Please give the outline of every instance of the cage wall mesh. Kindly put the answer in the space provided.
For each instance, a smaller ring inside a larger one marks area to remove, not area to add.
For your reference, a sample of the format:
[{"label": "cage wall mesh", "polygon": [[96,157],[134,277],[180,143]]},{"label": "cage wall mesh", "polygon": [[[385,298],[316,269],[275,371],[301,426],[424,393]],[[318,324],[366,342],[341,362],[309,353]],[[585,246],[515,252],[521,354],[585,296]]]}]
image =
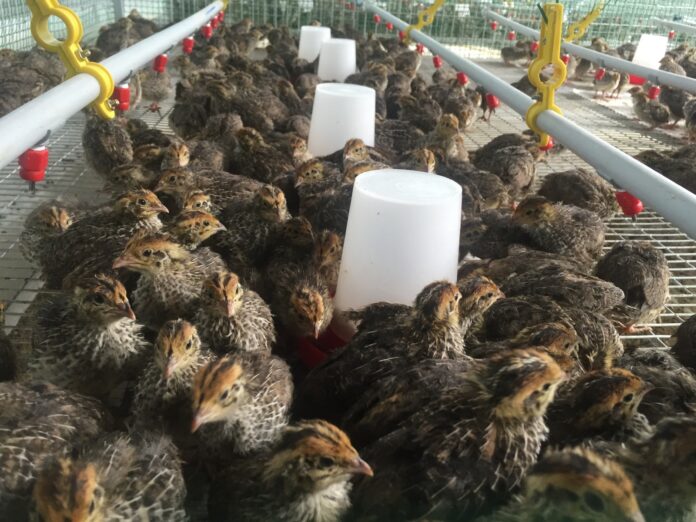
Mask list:
[{"label": "cage wall mesh", "polygon": [[[472,48],[498,48],[505,45],[506,30],[502,27],[492,30],[483,13],[488,8],[524,24],[537,28],[541,22],[536,0],[498,2],[485,0],[447,1],[438,13],[434,24],[425,31],[443,43]],[[234,21],[249,17],[257,23],[284,25],[296,30],[314,20],[319,20],[325,25],[341,27],[347,24],[364,33],[387,34],[384,24],[376,25],[364,7],[363,0],[231,0],[228,8],[230,17]],[[641,33],[665,33],[665,29],[657,26],[652,18],[675,20],[696,25],[696,2],[684,0],[610,0],[599,18],[590,28],[582,43],[600,35],[614,45],[637,39]],[[122,7],[124,14],[135,8],[144,16],[164,25],[188,16],[207,5],[210,0],[62,0],[65,5],[75,10],[83,21],[86,41],[95,39],[101,26],[112,21]],[[31,48],[34,44],[29,31],[29,12],[23,0],[0,0],[0,48],[7,47],[22,50]],[[418,12],[429,4],[408,0],[383,0],[375,3],[406,21],[416,21]],[[579,20],[592,9],[595,0],[568,0],[564,2],[566,21]],[[687,40],[695,41],[696,37],[677,33],[676,43]],[[51,26],[60,38],[63,23],[57,20]]]}]

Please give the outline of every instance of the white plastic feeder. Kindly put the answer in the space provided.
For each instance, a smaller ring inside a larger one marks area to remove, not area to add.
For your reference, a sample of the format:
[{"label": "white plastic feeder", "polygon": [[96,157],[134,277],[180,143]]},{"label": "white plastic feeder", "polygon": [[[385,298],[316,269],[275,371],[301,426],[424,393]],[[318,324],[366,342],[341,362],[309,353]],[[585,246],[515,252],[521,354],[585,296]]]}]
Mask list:
[{"label": "white plastic feeder", "polygon": [[375,124],[375,93],[374,89],[362,86],[347,84],[326,83],[317,85],[314,100],[308,142],[308,149],[311,154],[318,157],[328,155],[342,148],[349,139],[360,138],[369,146],[374,146]]},{"label": "white plastic feeder", "polygon": [[318,70],[317,75],[324,81],[335,81],[342,82],[350,75],[356,72],[356,45],[355,40],[330,38],[322,43],[319,59]]},{"label": "white plastic feeder", "polygon": [[318,58],[323,42],[331,38],[331,29],[327,27],[305,26],[301,26],[300,39],[298,54],[299,58],[312,62]]},{"label": "white plastic feeder", "polygon": [[360,174],[355,180],[335,300],[337,310],[359,309],[378,300],[411,305],[418,293],[428,284],[439,279],[456,282],[459,248],[459,233],[461,217],[461,186],[453,181],[437,175],[408,170],[387,169]]}]

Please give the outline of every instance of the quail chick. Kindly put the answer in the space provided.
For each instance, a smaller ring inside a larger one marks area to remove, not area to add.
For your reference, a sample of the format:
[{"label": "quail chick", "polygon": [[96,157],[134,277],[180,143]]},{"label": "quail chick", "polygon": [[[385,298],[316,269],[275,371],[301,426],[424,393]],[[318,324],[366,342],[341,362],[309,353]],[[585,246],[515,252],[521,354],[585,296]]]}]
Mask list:
[{"label": "quail chick", "polygon": [[47,383],[8,383],[0,383],[0,492],[0,510],[5,520],[27,520],[32,490],[37,476],[51,458],[66,456],[99,435],[108,426],[108,418],[98,401],[72,392],[66,391]]},{"label": "quail chick", "polygon": [[73,292],[60,294],[39,311],[38,328],[33,333],[33,349],[29,365],[29,377],[35,380],[44,380],[74,391],[103,398],[107,397],[114,387],[130,378],[149,346],[142,333],[142,326],[136,321],[123,285],[113,277],[101,274],[82,280]]},{"label": "quail chick", "polygon": [[533,55],[530,50],[529,44],[525,42],[516,42],[516,44],[512,46],[506,46],[501,49],[501,58],[506,65],[515,65],[519,62],[529,62]]},{"label": "quail chick", "polygon": [[444,114],[440,119],[435,129],[426,136],[423,142],[423,146],[425,146],[435,154],[438,163],[449,163],[450,161],[461,162],[468,162],[468,154],[464,142],[464,136],[459,130],[459,120],[454,114]]},{"label": "quail chick", "polygon": [[598,93],[601,92],[601,99],[603,100],[607,98],[607,93],[612,94],[618,87],[620,81],[621,73],[617,71],[607,70],[600,80],[596,76],[593,80],[593,84],[595,91],[595,98],[599,97]]},{"label": "quail chick", "polygon": [[[202,344],[195,326],[185,320],[179,319],[166,322],[160,330],[154,345],[154,356],[144,368],[135,388],[132,412],[136,420],[146,426],[168,427],[168,433],[179,429],[182,413],[191,407],[193,381],[198,371],[214,358],[213,354]],[[186,416],[186,431],[190,426],[190,418]]]},{"label": "quail chick", "polygon": [[183,210],[166,229],[166,230],[186,248],[190,250],[194,250],[200,246],[200,244],[219,232],[227,230],[225,226],[216,218],[207,212],[195,210]]},{"label": "quail chick", "polygon": [[481,205],[483,210],[490,209],[496,209],[510,206],[511,200],[508,189],[500,177],[487,171],[481,170],[468,163],[453,162],[448,165],[437,165],[437,174],[450,178],[461,185],[471,187],[472,184],[481,196]]},{"label": "quail chick", "polygon": [[634,87],[629,90],[632,97],[634,111],[638,119],[648,124],[651,130],[659,126],[669,123],[670,115],[668,108],[656,100],[650,100],[647,94],[639,87]]},{"label": "quail chick", "polygon": [[624,329],[626,333],[635,333],[641,331],[636,325],[655,321],[661,312],[669,298],[669,287],[670,273],[667,261],[663,253],[648,242],[624,242],[614,244],[611,250],[600,259],[595,270],[597,276],[614,284],[624,292],[623,302],[611,310],[607,315]]},{"label": "quail chick", "polygon": [[528,193],[536,177],[536,159],[529,151],[527,146],[512,146],[501,148],[486,156],[479,154],[475,156],[474,163],[478,168],[489,171],[498,176],[508,189],[510,196],[514,199],[520,199]]},{"label": "quail chick", "polygon": [[17,372],[17,362],[16,351],[4,329],[5,321],[5,304],[0,301],[0,382],[16,380]]},{"label": "quail chick", "polygon": [[563,307],[575,307],[591,311],[602,312],[618,306],[624,298],[624,292],[612,283],[597,277],[586,275],[580,271],[569,270],[555,265],[548,265],[543,267],[528,271],[523,274],[510,277],[502,286],[502,291],[509,297],[524,295],[543,295],[552,298]]},{"label": "quail chick", "polygon": [[203,283],[210,275],[227,268],[220,257],[206,248],[200,248],[192,252],[166,235],[153,233],[154,234],[137,234],[129,241],[121,255],[113,263],[114,268],[125,268],[140,274],[136,289],[133,294],[135,309],[141,321],[152,328],[157,329],[167,320],[193,316],[202,291]]},{"label": "quail chick", "polygon": [[203,427],[201,435],[210,446],[241,454],[266,451],[280,440],[287,425],[293,392],[293,384],[289,368],[283,360],[269,354],[260,352],[238,352],[209,363],[199,371],[194,381],[192,405],[193,410],[192,433]]},{"label": "quail chick", "polygon": [[670,340],[672,344],[671,351],[675,358],[692,371],[696,371],[696,315],[693,315],[681,324],[679,326]]},{"label": "quail chick", "polygon": [[411,123],[426,133],[431,131],[436,127],[437,123],[442,115],[442,109],[436,101],[428,98],[419,98],[409,95],[404,95],[399,98],[398,103],[399,108],[398,113],[399,119]]},{"label": "quail chick", "polygon": [[585,169],[572,169],[567,171],[550,173],[545,176],[537,193],[553,202],[576,206],[593,212],[602,218],[611,218],[619,209],[615,196],[615,191],[612,185],[595,173]]},{"label": "quail chick", "polygon": [[167,71],[162,72],[158,72],[151,69],[145,69],[139,73],[140,77],[143,99],[151,102],[149,109],[152,112],[156,112],[161,115],[161,111],[159,103],[170,97],[172,93],[172,79],[170,75]]},{"label": "quail chick", "polygon": [[685,104],[692,98],[691,94],[683,90],[670,86],[666,85],[661,87],[658,101],[667,107],[673,120],[669,127],[674,127],[680,120],[685,118],[685,111],[684,113]]},{"label": "quail chick", "polygon": [[47,263],[54,255],[53,249],[59,244],[59,238],[72,224],[78,214],[77,209],[72,209],[67,205],[58,201],[50,201],[35,208],[28,216],[25,221],[23,230],[21,234],[19,247],[26,260],[32,263],[42,265]]},{"label": "quail chick", "polygon": [[84,131],[82,137],[82,142],[86,162],[95,172],[108,179],[108,175],[118,166],[133,162],[133,150],[131,140],[127,131],[118,119],[105,121],[94,114],[90,113],[87,117]]},{"label": "quail chick", "polygon": [[650,427],[646,418],[637,411],[643,396],[653,387],[629,371],[621,368],[613,368],[589,372],[561,386],[548,410],[547,421],[550,430],[549,445],[558,447],[579,444],[592,445],[599,440],[625,441],[635,437],[643,437],[650,434]]},{"label": "quail chick", "polygon": [[588,449],[576,447],[549,451],[533,466],[526,477],[522,493],[506,506],[489,516],[482,518],[482,522],[517,522],[531,520],[544,521],[563,520],[569,522],[614,522],[618,521],[631,522],[644,522],[632,482],[619,464]]},{"label": "quail chick", "polygon": [[393,119],[386,119],[375,126],[375,144],[377,148],[387,150],[392,150],[397,153],[402,154],[413,148],[414,144],[419,142],[424,138],[424,133],[417,127],[409,122]]},{"label": "quail chick", "polygon": [[413,307],[389,303],[375,303],[349,316],[360,319],[357,333],[345,347],[332,353],[326,361],[314,369],[304,381],[298,395],[298,408],[304,417],[318,416],[337,419],[366,387],[375,380],[396,373],[420,360],[428,358],[466,358],[460,316],[460,306],[461,294],[457,286],[446,282],[435,282],[425,287],[418,295]]},{"label": "quail chick", "polygon": [[507,497],[518,487],[527,471],[534,465],[547,434],[543,416],[564,374],[551,358],[533,350],[518,350],[473,363],[459,385],[443,390],[395,430],[368,447],[363,454],[374,459],[375,475],[371,481],[359,484],[354,497],[356,517],[360,519],[403,520],[425,517],[441,520],[464,520],[484,513]]},{"label": "quail chick", "polygon": [[[610,443],[602,450],[622,465],[634,484],[636,494],[640,501],[641,509],[647,520],[656,520],[668,522],[686,521],[692,518],[696,496],[693,479],[693,441],[696,436],[696,421],[693,416],[663,418],[656,426],[653,434],[648,438],[630,440],[626,444]],[[678,461],[682,465],[675,465]]]},{"label": "quail chick", "polygon": [[665,71],[682,76],[686,76],[686,72],[684,68],[676,62],[673,56],[666,54],[660,61],[660,65],[659,69]]},{"label": "quail chick", "polygon": [[242,286],[237,275],[230,272],[218,272],[205,281],[200,303],[194,321],[197,326],[203,340],[215,351],[219,353],[242,351],[256,351],[269,353],[275,341],[275,330],[270,309],[256,292]]},{"label": "quail chick", "polygon": [[212,521],[235,520],[242,522],[261,520],[285,520],[289,522],[340,522],[350,507],[351,478],[357,475],[372,476],[373,472],[369,465],[361,459],[345,433],[336,427],[322,420],[302,421],[285,428],[277,444],[261,458],[245,459],[216,478],[211,490],[209,502],[209,513]]},{"label": "quail chick", "polygon": [[684,112],[685,124],[687,135],[687,140],[691,143],[696,141],[696,99],[691,99],[685,103],[683,108]]},{"label": "quail chick", "polygon": [[520,226],[529,235],[531,245],[540,250],[590,261],[600,256],[604,238],[605,226],[597,215],[587,210],[568,205],[555,204],[541,196],[531,196],[520,202],[513,215],[512,221]]},{"label": "quail chick", "polygon": [[442,106],[444,112],[451,113],[457,117],[460,130],[464,131],[472,127],[477,120],[478,112],[478,108],[480,105],[480,100],[476,98],[471,99],[463,93],[459,95],[449,95]]},{"label": "quail chick", "polygon": [[56,458],[48,462],[37,479],[34,494],[37,511],[44,520],[134,520],[140,517],[155,522],[184,522],[187,518],[183,506],[186,493],[186,488],[176,448],[167,437],[151,434],[140,434],[132,436],[112,434],[94,442],[77,457]]}]

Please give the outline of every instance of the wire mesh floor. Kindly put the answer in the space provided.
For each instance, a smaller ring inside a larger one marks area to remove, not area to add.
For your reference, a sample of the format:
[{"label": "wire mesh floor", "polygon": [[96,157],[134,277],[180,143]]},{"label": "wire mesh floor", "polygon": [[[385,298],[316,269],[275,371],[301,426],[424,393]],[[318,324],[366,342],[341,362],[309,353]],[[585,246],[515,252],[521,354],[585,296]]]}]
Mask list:
[{"label": "wire mesh floor", "polygon": [[[7,167],[0,171],[0,299],[7,304],[6,327],[22,349],[29,338],[32,323],[24,315],[42,289],[39,272],[24,260],[18,246],[18,239],[26,217],[37,204],[59,196],[73,196],[94,201],[106,197],[99,192],[103,182],[95,173],[85,168],[81,143],[85,116],[78,114],[67,122],[63,128],[52,136],[48,144],[51,159],[45,182],[39,184],[35,194],[30,193],[15,167]],[[667,346],[667,341],[678,325],[696,311],[696,243],[654,212],[646,210],[635,220],[618,216],[608,221],[607,248],[619,240],[648,240],[665,253],[671,269],[670,293],[671,298],[658,323],[652,324],[653,334],[630,336],[642,346]],[[567,117],[628,154],[634,154],[647,148],[664,148],[679,145],[678,139],[658,131],[652,131],[605,106],[588,99],[571,88],[564,88],[559,93],[559,104]],[[479,122],[467,133],[471,150],[475,149],[501,133],[521,131],[526,128],[523,119],[507,107],[501,106],[490,123]],[[548,164],[539,164],[539,175],[588,165],[570,151],[549,158]],[[169,133],[167,119],[172,102],[162,102],[162,116],[139,109],[140,116],[153,126]],[[485,67],[508,81],[515,81],[524,73],[524,69],[506,67],[496,62],[481,62]]]}]

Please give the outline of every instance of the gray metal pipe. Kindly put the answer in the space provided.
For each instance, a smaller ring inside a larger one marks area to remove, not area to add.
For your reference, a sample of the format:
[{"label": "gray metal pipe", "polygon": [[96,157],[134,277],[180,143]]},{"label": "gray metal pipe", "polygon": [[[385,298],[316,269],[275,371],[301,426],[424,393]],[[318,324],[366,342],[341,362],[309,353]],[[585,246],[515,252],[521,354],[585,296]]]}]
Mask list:
[{"label": "gray metal pipe", "polygon": [[[0,152],[0,168],[5,166],[64,124],[66,120],[96,99],[99,94],[98,82],[91,75],[79,74],[69,79],[0,119],[0,132],[3,142]],[[163,30],[106,59],[102,63],[110,72],[116,84],[125,80],[128,76],[152,61],[157,56],[170,48],[205,24],[223,8],[222,1],[216,1],[182,21]]]},{"label": "gray metal pipe", "polygon": [[[576,56],[589,60],[602,66],[645,78],[655,84],[672,86],[696,94],[696,79],[667,72],[640,65],[571,43],[562,43],[562,48],[567,52]],[[539,39],[539,31],[518,23],[490,10],[485,10],[484,16],[500,22],[518,33],[534,39]]]},{"label": "gray metal pipe", "polygon": [[[696,239],[696,195],[685,189],[616,148],[610,145],[574,123],[552,111],[544,111],[538,117],[537,124],[542,130],[552,135],[557,142],[563,144],[596,169],[601,176],[628,191],[667,219],[691,237]],[[525,115],[533,100],[493,74],[470,61],[461,57],[432,38],[419,31],[412,30],[411,39],[422,43],[434,53],[439,55],[457,70],[465,72],[471,79],[493,94],[521,115]],[[393,23],[397,29],[402,30],[408,27],[407,23],[370,2],[365,2],[365,9],[380,15],[383,21]]]},{"label": "gray metal pipe", "polygon": [[670,21],[657,18],[653,18],[652,22],[658,25],[664,26],[669,28],[693,35],[696,34],[696,26],[674,21]]}]

